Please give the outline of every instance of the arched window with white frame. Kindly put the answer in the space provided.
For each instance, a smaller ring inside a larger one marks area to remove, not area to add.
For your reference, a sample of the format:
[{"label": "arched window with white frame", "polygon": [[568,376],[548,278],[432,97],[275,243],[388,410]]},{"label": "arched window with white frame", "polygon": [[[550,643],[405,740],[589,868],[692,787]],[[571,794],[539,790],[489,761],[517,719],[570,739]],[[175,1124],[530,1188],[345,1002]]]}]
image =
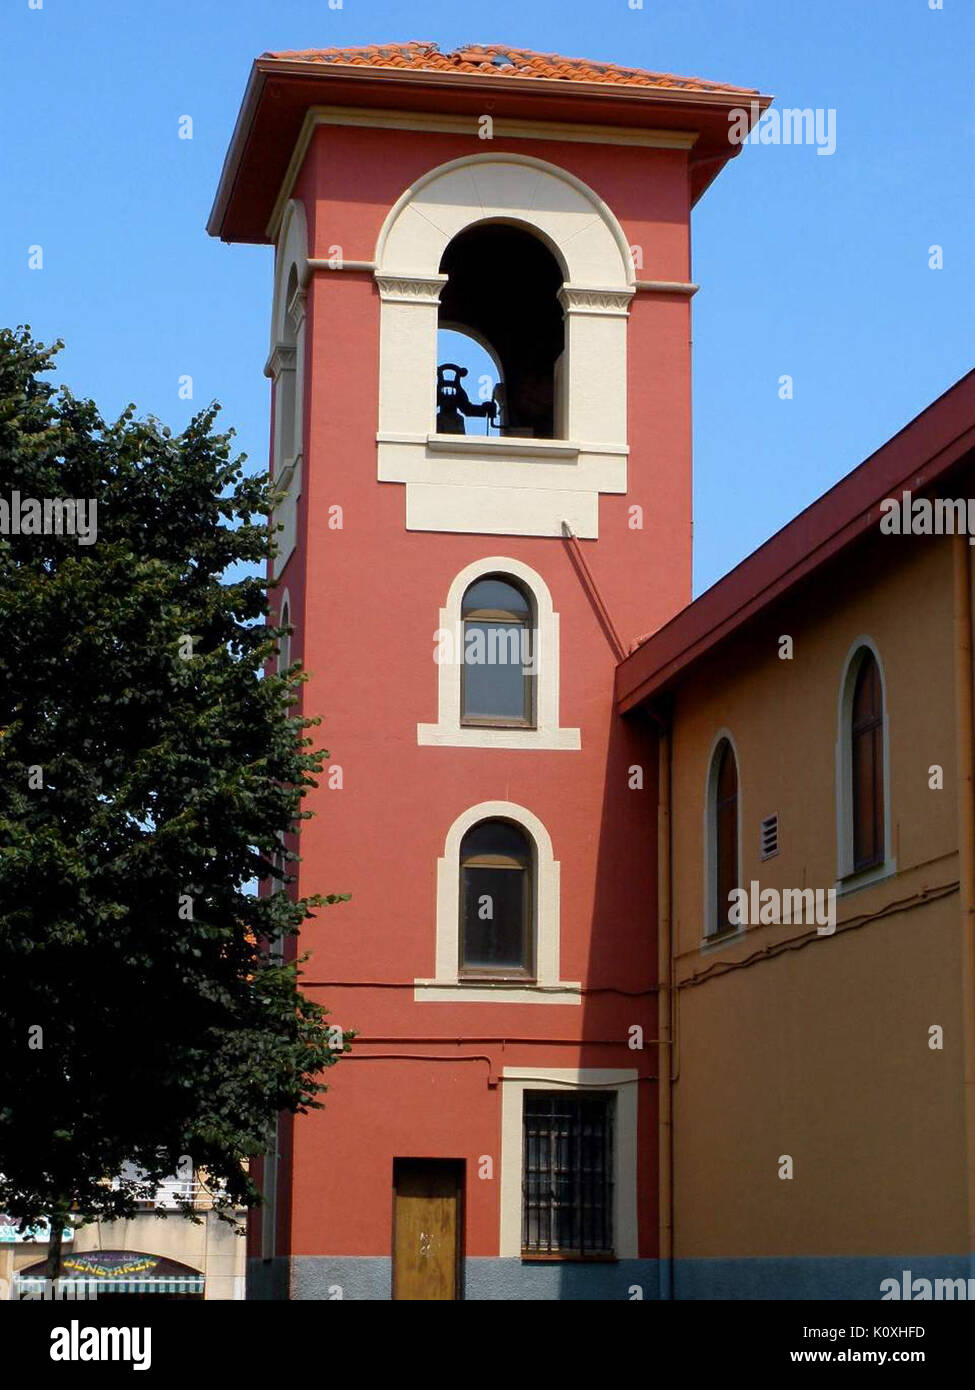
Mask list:
[{"label": "arched window with white frame", "polygon": [[841,682],[838,715],[837,757],[837,837],[838,879],[849,881],[853,885],[893,871],[889,793],[889,737],[885,677],[879,651],[870,638],[862,637],[853,644],[845,662]]},{"label": "arched window with white frame", "polygon": [[273,452],[273,475],[276,480],[294,465],[298,435],[296,379],[297,369],[297,338],[294,319],[288,308],[298,294],[299,285],[297,264],[291,263],[284,293],[284,312],[281,318],[279,339],[275,347],[275,354],[273,382],[275,432]]},{"label": "arched window with white frame", "polygon": [[417,742],[422,746],[533,748],[576,750],[581,747],[579,728],[561,727],[559,675],[560,647],[559,615],[554,610],[550,591],[541,576],[528,566],[507,556],[489,556],[462,569],[451,582],[431,644],[436,679],[438,722],[417,725]]},{"label": "arched window with white frame", "polygon": [[560,980],[560,864],[555,858],[550,835],[541,820],[525,807],[504,800],[476,804],[461,813],[447,831],[443,854],[437,862],[435,928],[432,935],[435,975],[414,980],[415,1000],[425,1002],[510,1002],[578,1004],[581,1000],[581,985]]},{"label": "arched window with white frame", "polygon": [[271,471],[274,486],[285,494],[275,512],[277,554],[273,563],[274,578],[280,575],[294,550],[297,539],[297,507],[301,492],[303,441],[304,359],[305,347],[305,279],[307,275],[307,228],[303,204],[296,199],[288,203],[283,217],[276,250],[274,300],[272,318],[271,348],[265,372],[272,380],[273,424]]},{"label": "arched window with white frame", "polygon": [[292,663],[292,630],[291,603],[289,595],[286,591],[281,600],[279,626],[287,631],[283,632],[278,641],[278,651],[277,668],[278,674],[282,674],[288,670]]},{"label": "arched window with white frame", "polygon": [[530,591],[507,575],[491,574],[475,580],[464,593],[461,609],[463,648],[460,670],[461,688],[461,724],[467,727],[503,727],[531,729],[535,727],[534,671],[535,621]]},{"label": "arched window with white frame", "polygon": [[733,893],[741,887],[741,809],[738,756],[731,735],[723,731],[714,742],[709,762],[705,811],[705,938],[717,938],[739,930],[738,926],[730,920]]}]

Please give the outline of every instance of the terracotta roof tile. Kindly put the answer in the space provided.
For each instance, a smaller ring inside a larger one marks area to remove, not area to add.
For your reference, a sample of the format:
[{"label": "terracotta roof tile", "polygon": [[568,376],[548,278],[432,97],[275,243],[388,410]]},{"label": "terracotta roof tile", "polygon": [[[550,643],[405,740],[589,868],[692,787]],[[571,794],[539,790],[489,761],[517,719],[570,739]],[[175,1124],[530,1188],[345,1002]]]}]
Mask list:
[{"label": "terracotta roof tile", "polygon": [[756,95],[756,90],[598,61],[541,53],[500,44],[467,44],[450,53],[442,53],[435,42],[411,41],[397,44],[271,52],[262,55],[266,59],[315,63],[472,74],[499,78],[529,78],[643,87],[704,93]]}]

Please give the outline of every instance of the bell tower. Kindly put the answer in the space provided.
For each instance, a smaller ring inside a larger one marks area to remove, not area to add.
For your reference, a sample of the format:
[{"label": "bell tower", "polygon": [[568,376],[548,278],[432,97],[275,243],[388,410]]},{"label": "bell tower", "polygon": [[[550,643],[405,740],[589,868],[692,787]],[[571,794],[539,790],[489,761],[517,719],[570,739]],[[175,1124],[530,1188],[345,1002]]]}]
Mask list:
[{"label": "bell tower", "polygon": [[302,712],[319,716],[331,758],[298,839],[297,892],[351,892],[352,899],[307,925],[305,986],[356,1041],[330,1075],[324,1110],[279,1122],[276,1148],[262,1162],[266,1206],[249,1231],[249,1296],[300,1298],[628,1298],[633,1285],[655,1298],[662,1215],[657,1211],[656,767],[614,709],[614,670],[632,640],[688,603],[691,583],[690,216],[693,204],[733,154],[730,113],[768,104],[750,90],[487,44],[444,54],[428,42],[264,55],[254,65],[208,227],[214,236],[276,247],[270,352],[272,471],[283,492],[271,604],[294,625],[291,653],[309,672]]}]

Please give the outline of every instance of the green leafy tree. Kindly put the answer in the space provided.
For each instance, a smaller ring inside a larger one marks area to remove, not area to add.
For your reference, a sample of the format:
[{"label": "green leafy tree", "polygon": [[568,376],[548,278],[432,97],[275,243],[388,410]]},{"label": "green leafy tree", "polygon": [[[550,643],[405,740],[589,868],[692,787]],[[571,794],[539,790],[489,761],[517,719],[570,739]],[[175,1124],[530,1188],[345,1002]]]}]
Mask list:
[{"label": "green leafy tree", "polygon": [[180,435],[129,410],[107,424],[93,404],[45,381],[55,353],[21,330],[0,330],[0,504],[25,520],[25,499],[79,499],[97,504],[97,535],[17,533],[11,516],[0,546],[0,1209],[25,1223],[52,1220],[51,1277],[59,1273],[60,1230],[67,1212],[82,1222],[124,1216],[187,1156],[208,1174],[220,1213],[258,1200],[244,1161],[262,1151],[275,1113],[319,1107],[323,1071],[335,1061],[322,1008],[299,992],[297,953],[273,948],[337,894],[294,900],[285,892],[253,893],[255,878],[270,885],[286,876],[280,838],[306,816],[300,802],[325,759],[293,708],[301,672],[267,673],[283,629],[266,626],[266,584],[257,576],[273,545],[266,519],[273,500],[266,477],[246,477],[226,435],[213,432],[216,406],[201,411]]}]

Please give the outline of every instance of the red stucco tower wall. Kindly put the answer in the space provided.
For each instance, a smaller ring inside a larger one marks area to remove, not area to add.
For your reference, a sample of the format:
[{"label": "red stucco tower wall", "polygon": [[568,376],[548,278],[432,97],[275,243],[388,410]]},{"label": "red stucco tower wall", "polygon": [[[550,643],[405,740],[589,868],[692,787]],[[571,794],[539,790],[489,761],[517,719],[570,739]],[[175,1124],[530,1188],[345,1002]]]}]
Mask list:
[{"label": "red stucco tower wall", "polygon": [[[324,1110],[281,1123],[274,1223],[255,1217],[249,1241],[252,1293],[297,1297],[390,1297],[396,1243],[396,1175],[405,1160],[453,1160],[460,1185],[458,1292],[467,1297],[655,1297],[657,1245],[656,766],[647,764],[648,737],[613,716],[613,682],[622,646],[668,620],[691,599],[690,207],[700,189],[701,115],[636,133],[620,113],[598,125],[553,120],[547,95],[522,97],[536,124],[499,116],[487,141],[477,120],[437,111],[391,116],[386,91],[358,98],[379,108],[307,122],[276,206],[276,300],[269,372],[275,376],[274,466],[289,488],[274,603],[288,602],[293,655],[309,672],[302,712],[319,717],[331,759],[300,835],[297,892],[353,895],[306,926],[300,946],[311,953],[304,985],[355,1038],[351,1054],[330,1071]],[[440,254],[467,227],[502,223],[536,234],[560,265],[566,345],[556,440],[435,436],[434,375]],[[521,1215],[525,1161],[521,1108],[529,1090],[613,1095],[612,1259],[522,1258]],[[435,660],[436,634],[459,620],[459,595],[480,574],[509,574],[529,593],[540,648],[536,729],[473,731],[458,720],[447,676]],[[522,826],[534,848],[535,980],[473,982],[457,973],[458,845],[467,827],[490,816]],[[219,229],[231,235],[248,177],[260,201],[259,109]],[[283,433],[280,412],[297,412]]]}]

